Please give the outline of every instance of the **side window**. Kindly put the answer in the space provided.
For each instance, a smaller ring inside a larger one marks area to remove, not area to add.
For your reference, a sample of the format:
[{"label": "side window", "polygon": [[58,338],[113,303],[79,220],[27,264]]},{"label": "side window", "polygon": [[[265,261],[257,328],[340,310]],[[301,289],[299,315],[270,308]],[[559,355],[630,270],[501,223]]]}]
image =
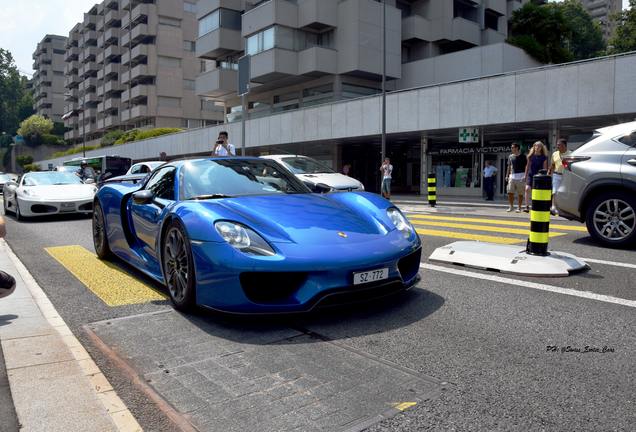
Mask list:
[{"label": "side window", "polygon": [[137,165],[138,166],[134,166],[131,171],[131,174],[138,174],[140,171],[141,166]]},{"label": "side window", "polygon": [[148,182],[146,185],[146,189],[151,190],[156,197],[162,199],[171,200],[175,199],[174,189],[175,171],[174,167],[170,166],[161,169],[156,172]]},{"label": "side window", "polygon": [[636,131],[632,131],[631,134],[628,134],[619,139],[620,142],[631,147],[636,147]]}]

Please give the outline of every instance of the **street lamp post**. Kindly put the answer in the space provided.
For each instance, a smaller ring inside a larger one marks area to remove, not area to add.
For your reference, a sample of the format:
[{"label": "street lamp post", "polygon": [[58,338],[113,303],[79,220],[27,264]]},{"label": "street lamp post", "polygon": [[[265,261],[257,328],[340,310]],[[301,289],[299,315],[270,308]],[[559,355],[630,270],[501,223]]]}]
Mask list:
[{"label": "street lamp post", "polygon": [[382,74],[382,121],[381,144],[381,165],[386,157],[386,0],[382,0]]}]

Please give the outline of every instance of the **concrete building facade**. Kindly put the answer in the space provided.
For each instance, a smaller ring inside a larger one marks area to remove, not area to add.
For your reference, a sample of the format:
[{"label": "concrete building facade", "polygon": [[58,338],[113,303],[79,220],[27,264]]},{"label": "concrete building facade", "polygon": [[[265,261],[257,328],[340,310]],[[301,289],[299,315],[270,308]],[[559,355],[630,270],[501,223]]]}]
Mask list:
[{"label": "concrete building facade", "polygon": [[47,34],[37,45],[32,57],[34,61],[33,66],[34,72],[32,85],[34,104],[34,109],[36,113],[50,119],[55,122],[61,122],[64,111],[64,64],[66,37],[57,35],[51,35]]},{"label": "concrete building facade", "polygon": [[69,130],[64,137],[72,142],[96,140],[109,130],[151,127],[171,127],[194,128],[217,123],[222,120],[222,109],[200,99],[194,92],[195,78],[199,69],[199,63],[194,54],[196,34],[196,2],[179,0],[105,0],[90,8],[84,15],[84,20],[70,31],[66,47],[65,86],[66,90],[65,123]]},{"label": "concrete building facade", "polygon": [[622,0],[580,0],[583,6],[594,20],[600,22],[605,40],[609,39],[614,31],[615,25],[612,20],[612,16],[622,10]]},{"label": "concrete building facade", "polygon": [[[238,59],[245,54],[250,54],[250,90],[248,109],[252,117],[343,99],[372,95],[381,91],[383,32],[386,28],[386,66],[387,88],[391,90],[448,81],[448,74],[460,79],[483,75],[485,71],[478,71],[469,63],[462,64],[450,59],[460,57],[448,55],[472,48],[482,64],[483,51],[476,48],[503,43],[507,36],[509,16],[528,0],[387,0],[384,19],[382,2],[371,0],[199,0],[198,5],[198,35],[195,54],[203,60],[203,69],[196,82],[197,94],[224,103],[228,121],[234,120],[243,111],[237,93]],[[508,46],[507,62],[485,62],[495,68],[486,72],[504,72],[539,65],[522,51]],[[446,60],[435,60],[444,55]]]}]

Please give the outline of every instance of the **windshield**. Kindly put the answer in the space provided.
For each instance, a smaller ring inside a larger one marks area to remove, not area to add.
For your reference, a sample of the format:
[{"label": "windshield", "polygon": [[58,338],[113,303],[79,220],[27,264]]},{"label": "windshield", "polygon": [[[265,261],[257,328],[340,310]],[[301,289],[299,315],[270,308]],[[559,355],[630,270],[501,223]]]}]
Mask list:
[{"label": "windshield", "polygon": [[188,162],[182,167],[182,177],[183,199],[196,199],[217,198],[256,195],[266,195],[298,193],[311,193],[304,185],[294,177],[281,170],[275,162],[268,160],[218,159],[216,160],[203,160]]},{"label": "windshield", "polygon": [[22,186],[29,186],[52,185],[77,184],[82,184],[80,179],[76,174],[65,172],[57,172],[51,171],[49,172],[42,172],[26,174],[23,179]]},{"label": "windshield", "polygon": [[11,181],[11,177],[6,174],[0,174],[0,182],[7,183],[5,182]]},{"label": "windshield", "polygon": [[329,173],[334,173],[334,171],[328,167],[313,159],[306,157],[286,157],[281,159],[290,169],[294,174],[306,174]]}]

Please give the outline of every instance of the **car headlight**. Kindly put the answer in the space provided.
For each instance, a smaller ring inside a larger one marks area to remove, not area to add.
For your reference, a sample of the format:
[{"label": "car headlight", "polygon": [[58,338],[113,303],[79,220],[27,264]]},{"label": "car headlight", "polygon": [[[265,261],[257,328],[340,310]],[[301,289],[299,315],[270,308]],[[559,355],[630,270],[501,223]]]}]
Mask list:
[{"label": "car headlight", "polygon": [[271,256],[275,254],[274,250],[271,247],[263,238],[251,229],[240,224],[227,221],[220,221],[215,223],[215,227],[217,231],[225,241],[229,243],[233,247],[244,253],[262,256]]},{"label": "car headlight", "polygon": [[387,214],[397,229],[403,234],[405,238],[409,238],[414,232],[414,228],[411,224],[397,208],[387,208]]}]

